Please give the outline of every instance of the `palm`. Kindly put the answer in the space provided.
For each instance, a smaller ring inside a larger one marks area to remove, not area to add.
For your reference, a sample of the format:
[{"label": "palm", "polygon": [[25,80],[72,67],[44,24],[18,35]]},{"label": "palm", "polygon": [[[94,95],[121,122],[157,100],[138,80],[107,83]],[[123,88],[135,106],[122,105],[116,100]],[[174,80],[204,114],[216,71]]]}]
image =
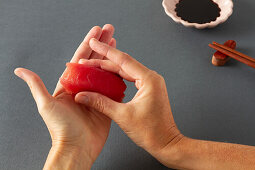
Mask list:
[{"label": "palm", "polygon": [[96,159],[103,147],[108,135],[111,123],[111,119],[100,113],[96,111],[90,110],[83,105],[79,104],[75,102],[72,96],[64,92],[55,97],[54,101],[46,110],[51,122],[46,122],[52,137],[52,140],[56,142],[69,143],[76,143],[79,145],[89,146],[91,151],[94,152],[89,153],[92,159]]},{"label": "palm", "polygon": [[[94,110],[85,107],[85,106],[75,102],[72,95],[66,93],[59,81],[53,95],[54,99],[50,112],[53,117],[49,120],[55,121],[62,124],[60,125],[52,123],[55,127],[49,128],[51,134],[57,132],[56,138],[52,140],[68,140],[64,142],[77,142],[72,140],[78,140],[83,139],[84,145],[87,146],[89,145],[90,150],[94,152],[90,153],[92,159],[96,159],[103,147],[107,138],[110,129],[111,123],[111,119],[104,115]],[[92,28],[81,45],[80,45],[71,61],[72,62],[77,63],[81,59],[91,59],[95,58],[100,59],[104,57],[92,51],[89,46],[88,43],[91,38],[96,38],[103,42],[108,43],[112,46],[116,48],[116,41],[112,37],[114,30],[113,26],[107,24],[101,31],[97,28]],[[54,132],[50,130],[54,128]],[[54,135],[51,136],[54,138]]]}]

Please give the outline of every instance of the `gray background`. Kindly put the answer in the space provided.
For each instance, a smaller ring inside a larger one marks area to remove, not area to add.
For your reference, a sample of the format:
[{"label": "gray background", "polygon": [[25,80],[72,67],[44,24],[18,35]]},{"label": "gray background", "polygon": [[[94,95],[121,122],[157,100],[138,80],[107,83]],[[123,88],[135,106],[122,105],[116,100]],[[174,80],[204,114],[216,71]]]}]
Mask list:
[{"label": "gray background", "polygon": [[[38,169],[42,168],[51,145],[50,137],[45,125],[37,112],[37,109],[28,88],[24,82],[13,75],[14,68],[21,66],[32,70],[40,75],[50,92],[52,92],[58,79],[65,67],[65,63],[70,59],[82,39],[92,26],[110,23],[117,27],[115,36],[118,42],[118,48],[128,53],[150,68],[155,70],[164,76],[166,81],[174,117],[179,128],[184,135],[194,138],[218,141],[224,141],[250,145],[254,145],[255,141],[254,125],[255,117],[254,111],[255,97],[255,70],[245,65],[232,60],[225,67],[214,67],[211,63],[211,55],[215,52],[208,47],[208,43],[215,41],[222,43],[229,39],[236,39],[239,50],[251,56],[255,56],[255,19],[255,1],[249,0],[234,1],[234,12],[227,22],[213,29],[198,30],[186,27],[175,23],[165,14],[161,4],[161,0],[74,0],[70,1],[56,0],[0,0],[0,129],[0,170],[18,170]],[[126,170],[135,169],[166,169],[146,152],[134,144],[121,130],[114,122],[108,140],[101,154],[92,169]],[[129,83],[125,101],[130,100],[135,93],[135,87]]]}]

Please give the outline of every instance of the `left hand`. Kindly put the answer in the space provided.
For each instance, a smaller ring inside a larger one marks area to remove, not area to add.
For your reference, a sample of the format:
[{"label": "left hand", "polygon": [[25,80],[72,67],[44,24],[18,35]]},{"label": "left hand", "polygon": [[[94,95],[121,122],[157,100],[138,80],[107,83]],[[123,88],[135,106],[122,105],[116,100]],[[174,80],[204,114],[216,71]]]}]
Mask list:
[{"label": "left hand", "polygon": [[[38,75],[24,68],[19,68],[15,70],[15,74],[21,78],[27,83],[36,102],[40,114],[49,130],[52,140],[52,149],[57,151],[59,153],[65,155],[69,152],[75,150],[75,155],[80,157],[76,160],[82,159],[80,160],[91,166],[98,156],[102,149],[107,139],[111,123],[111,119],[104,115],[94,110],[89,110],[86,106],[76,103],[71,95],[66,93],[59,81],[53,95],[53,96],[49,94],[42,81]],[[75,53],[71,61],[72,62],[77,63],[81,59],[102,59],[104,57],[92,51],[89,45],[89,41],[91,38],[95,38],[102,42],[106,43],[115,48],[116,46],[116,40],[112,38],[114,31],[114,26],[107,24],[102,29],[97,26],[92,28],[83,41]],[[84,162],[83,158],[89,159]],[[48,159],[51,157],[49,154]]]}]

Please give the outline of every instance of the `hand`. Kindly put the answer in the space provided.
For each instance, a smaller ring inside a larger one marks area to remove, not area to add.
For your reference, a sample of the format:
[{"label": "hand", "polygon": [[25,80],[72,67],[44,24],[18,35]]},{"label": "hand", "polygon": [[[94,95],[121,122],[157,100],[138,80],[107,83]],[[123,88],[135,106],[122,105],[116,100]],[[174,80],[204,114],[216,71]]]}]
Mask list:
[{"label": "hand", "polygon": [[184,137],[177,128],[173,118],[167,93],[166,84],[165,86],[164,78],[154,71],[150,70],[127,54],[120,51],[104,43],[102,43],[95,39],[90,39],[90,46],[93,50],[109,59],[110,60],[99,60],[95,59],[89,60],[81,60],[81,62],[100,67],[105,70],[114,72],[129,81],[134,82],[138,90],[133,99],[127,103],[119,103],[112,100],[105,96],[92,92],[84,92],[78,93],[75,97],[75,101],[85,105],[86,106],[94,109],[106,115],[116,122],[131,139],[138,145],[146,150],[158,159],[161,160],[158,156],[163,149],[164,148],[174,145]]},{"label": "hand", "polygon": [[108,58],[110,60],[99,60],[95,59],[89,60],[81,60],[81,63],[85,63],[99,67],[103,69],[117,73],[124,78],[135,83],[138,91],[132,100],[127,103],[118,103],[106,97],[96,93],[88,92],[81,92],[74,97],[76,101],[86,106],[97,110],[105,114],[114,120],[126,133],[134,142],[145,149],[161,162],[168,167],[178,169],[254,169],[255,161],[255,147],[242,145],[198,140],[185,137],[179,132],[174,121],[171,111],[165,83],[163,77],[145,67],[127,54],[98,41],[94,39],[90,39],[90,45],[93,50]]},{"label": "hand", "polygon": [[[45,169],[52,169],[53,166],[56,167],[53,163],[56,159],[54,155],[58,155],[68,157],[68,155],[73,155],[75,160],[80,167],[82,167],[82,163],[87,163],[83,167],[89,168],[96,159],[103,148],[109,132],[111,121],[107,116],[96,111],[88,110],[85,106],[75,102],[72,96],[66,93],[59,81],[52,97],[48,92],[39,76],[27,69],[19,68],[15,70],[15,74],[24,80],[28,85],[36,102],[39,112],[48,128],[52,139],[52,148],[45,165]],[[113,47],[116,47],[116,40],[112,38],[114,31],[114,26],[107,24],[102,29],[97,26],[92,28],[83,41],[75,53],[71,61],[77,63],[81,59],[103,59],[103,56],[93,52],[89,46],[89,41],[92,37],[100,40],[100,41],[108,44]],[[62,161],[62,163],[71,161]],[[63,169],[63,163],[60,167]]]}]

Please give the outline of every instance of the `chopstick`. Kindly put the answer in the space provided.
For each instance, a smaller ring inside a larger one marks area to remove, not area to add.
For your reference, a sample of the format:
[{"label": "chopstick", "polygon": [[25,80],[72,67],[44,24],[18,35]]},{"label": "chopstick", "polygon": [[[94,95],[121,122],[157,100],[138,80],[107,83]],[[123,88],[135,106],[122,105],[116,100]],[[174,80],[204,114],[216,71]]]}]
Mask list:
[{"label": "chopstick", "polygon": [[220,44],[216,42],[213,42],[213,44],[220,47],[225,49],[238,55],[242,57],[252,61],[255,62],[255,59],[244,54],[233,49],[226,46]]},{"label": "chopstick", "polygon": [[225,54],[230,57],[239,61],[251,67],[255,68],[255,59],[248,56],[237,51],[220,44],[215,42],[212,43],[214,44],[209,44],[210,47],[216,50],[221,52],[221,53]]}]

